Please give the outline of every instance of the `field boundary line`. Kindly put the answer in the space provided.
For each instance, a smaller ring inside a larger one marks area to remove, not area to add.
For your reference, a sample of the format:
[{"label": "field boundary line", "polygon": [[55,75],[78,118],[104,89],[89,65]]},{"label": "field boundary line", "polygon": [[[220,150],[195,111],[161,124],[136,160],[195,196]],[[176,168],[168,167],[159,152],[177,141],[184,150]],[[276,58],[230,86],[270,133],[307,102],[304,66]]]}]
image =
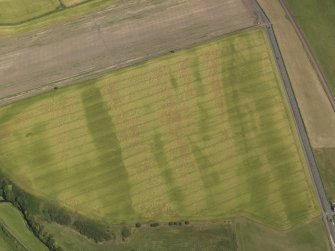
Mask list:
[{"label": "field boundary line", "polygon": [[303,32],[298,24],[295,19],[293,15],[290,11],[285,0],[279,0],[280,3],[293,27],[301,42],[306,52],[307,52],[308,58],[317,74],[318,77],[325,92],[332,107],[333,111],[335,111],[335,98],[332,89],[331,89],[326,77],[322,71],[322,70],[318,61],[318,60],[314,54],[311,47],[308,42]]}]

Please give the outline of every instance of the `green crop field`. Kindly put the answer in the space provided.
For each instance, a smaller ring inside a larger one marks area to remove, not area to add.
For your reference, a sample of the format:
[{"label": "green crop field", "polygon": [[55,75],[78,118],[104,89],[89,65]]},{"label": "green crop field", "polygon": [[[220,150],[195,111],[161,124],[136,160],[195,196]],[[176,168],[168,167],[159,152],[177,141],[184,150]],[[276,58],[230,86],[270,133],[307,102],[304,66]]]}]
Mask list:
[{"label": "green crop field", "polygon": [[262,29],[252,29],[208,44],[115,72],[101,79],[62,89],[0,108],[0,166],[14,181],[27,191],[43,198],[55,201],[69,208],[93,218],[100,218],[110,222],[149,220],[167,221],[181,218],[206,220],[239,216],[245,216],[262,223],[285,229],[320,214],[296,132],[266,36]]},{"label": "green crop field", "polygon": [[334,66],[335,62],[335,31],[334,27],[335,13],[335,0],[306,0],[302,1],[296,0],[286,0],[289,6],[289,7],[303,31],[314,53],[315,53],[323,71],[335,96],[335,70]]},{"label": "green crop field", "polygon": [[7,24],[16,23],[28,20],[56,10],[60,6],[60,2],[57,0],[32,0],[34,1],[28,0],[0,0],[0,24]]},{"label": "green crop field", "polygon": [[18,210],[9,203],[0,203],[0,226],[4,228],[7,233],[5,234],[1,228],[0,231],[0,250],[12,250],[10,251],[19,250],[33,250],[39,251],[48,250],[46,246],[36,238],[32,232],[30,232],[22,216]]}]

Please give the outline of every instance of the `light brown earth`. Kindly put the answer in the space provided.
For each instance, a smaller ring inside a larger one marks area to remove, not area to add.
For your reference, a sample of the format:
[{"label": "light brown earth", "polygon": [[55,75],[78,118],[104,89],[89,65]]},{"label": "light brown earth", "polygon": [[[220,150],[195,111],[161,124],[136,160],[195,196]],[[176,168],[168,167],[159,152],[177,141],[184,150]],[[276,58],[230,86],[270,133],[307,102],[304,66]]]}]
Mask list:
[{"label": "light brown earth", "polygon": [[292,24],[286,16],[284,11],[278,0],[257,0],[264,10],[272,23],[284,59],[301,112],[311,143],[314,148],[331,147],[335,147],[335,114],[319,79],[310,61],[301,41],[296,33]]},{"label": "light brown earth", "polygon": [[14,37],[0,37],[0,104],[6,103],[50,89],[55,85],[71,84],[79,80],[96,77],[108,71],[168,53],[173,50],[185,48],[222,36],[227,33],[247,28],[258,24],[258,19],[246,0],[168,0],[139,0],[135,1],[121,1],[116,6],[75,19],[62,24],[57,24],[41,30]]}]

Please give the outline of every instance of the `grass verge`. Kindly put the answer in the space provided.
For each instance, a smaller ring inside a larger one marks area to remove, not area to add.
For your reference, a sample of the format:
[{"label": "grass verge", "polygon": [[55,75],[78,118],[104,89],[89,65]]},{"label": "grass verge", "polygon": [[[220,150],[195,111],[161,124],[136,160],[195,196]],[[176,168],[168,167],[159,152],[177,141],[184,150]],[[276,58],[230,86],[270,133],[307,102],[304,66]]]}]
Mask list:
[{"label": "grass verge", "polygon": [[319,149],[314,149],[314,153],[318,166],[323,183],[329,200],[334,201],[335,201],[335,148],[317,148]]}]

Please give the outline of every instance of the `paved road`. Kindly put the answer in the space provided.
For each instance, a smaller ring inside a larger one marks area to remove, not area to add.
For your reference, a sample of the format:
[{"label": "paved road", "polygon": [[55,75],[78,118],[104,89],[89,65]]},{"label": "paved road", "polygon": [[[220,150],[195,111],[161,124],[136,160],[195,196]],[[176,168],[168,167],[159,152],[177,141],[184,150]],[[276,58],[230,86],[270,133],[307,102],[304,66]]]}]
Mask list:
[{"label": "paved road", "polygon": [[281,74],[285,89],[290,105],[290,107],[295,119],[295,123],[299,133],[300,138],[307,161],[308,161],[309,171],[321,205],[322,211],[322,218],[326,229],[328,233],[332,249],[335,250],[335,245],[334,241],[335,235],[335,229],[333,225],[329,220],[332,219],[333,213],[331,210],[330,205],[325,192],[323,185],[316,163],[303,121],[300,112],[292,87],[291,82],[286,69],[275,34],[270,21],[264,12],[261,8],[256,0],[253,0],[254,7],[256,12],[262,20],[264,24],[273,52],[276,58],[278,68]]}]

